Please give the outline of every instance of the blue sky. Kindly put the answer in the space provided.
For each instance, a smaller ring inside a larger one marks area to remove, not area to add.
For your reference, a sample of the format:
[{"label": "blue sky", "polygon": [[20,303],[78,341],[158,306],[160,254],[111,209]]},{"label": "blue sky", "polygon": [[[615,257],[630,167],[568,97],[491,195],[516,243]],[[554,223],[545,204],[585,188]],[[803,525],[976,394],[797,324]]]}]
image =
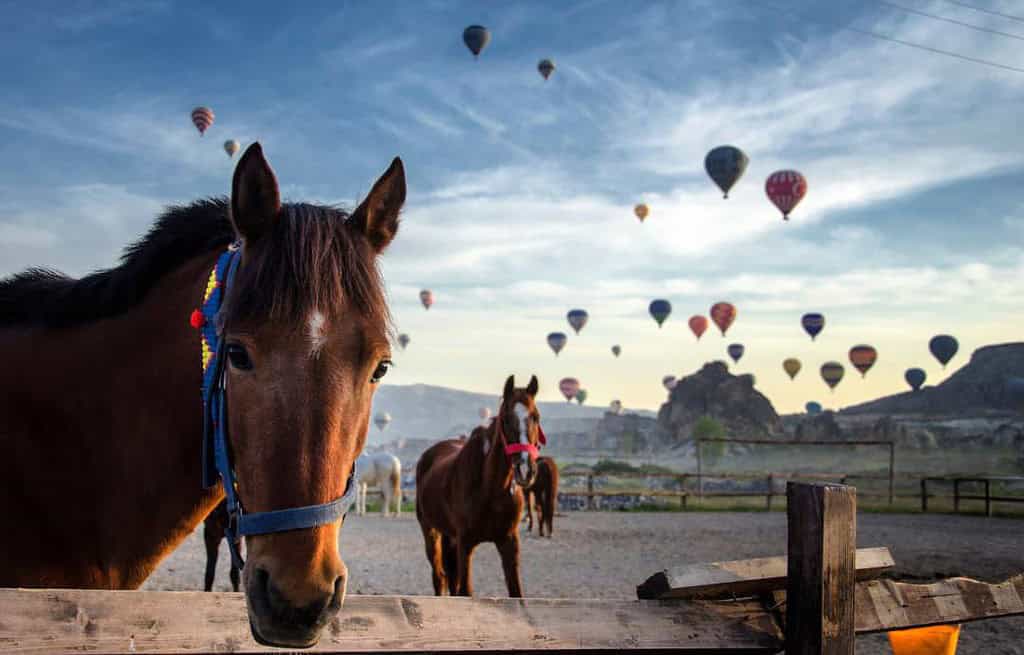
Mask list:
[{"label": "blue sky", "polygon": [[[164,205],[227,192],[233,165],[220,148],[224,139],[261,140],[288,199],[356,203],[395,154],[405,159],[410,187],[403,227],[382,263],[398,327],[413,338],[388,381],[432,383],[497,393],[507,373],[541,375],[543,397],[556,399],[558,378],[579,376],[594,403],[656,408],[664,399],[661,375],[689,373],[735,340],[748,347],[737,371],[750,372],[780,410],[793,411],[812,399],[836,407],[904,389],[903,369],[920,364],[934,383],[946,375],[926,352],[931,334],[950,331],[962,341],[958,365],[979,345],[1019,339],[1024,263],[1024,131],[1019,128],[1024,76],[869,38],[846,26],[1024,68],[1019,41],[912,14],[875,2],[788,0],[676,1],[672,2],[484,3],[261,3],[5,3],[1,36],[0,115],[0,275],[41,264],[77,274],[112,264],[123,245],[141,235]],[[736,144],[751,156],[750,168],[726,202],[703,173],[703,154],[722,143]],[[877,346],[881,359],[864,381],[852,371],[833,395],[817,377],[817,367],[863,341]],[[802,170],[811,190],[786,224],[764,197],[763,179],[778,168]],[[727,340],[710,333],[695,344],[685,320],[721,299],[736,303],[740,315]],[[905,0],[906,7],[1024,36],[1024,25],[942,1]],[[590,310],[591,322],[556,360],[543,341],[550,330],[568,331],[564,312],[578,306]],[[494,37],[477,62],[461,43],[462,28],[485,23]],[[813,345],[798,328],[803,311],[825,312],[829,325]],[[661,331],[646,315],[647,303],[654,297],[667,297],[676,309]],[[201,139],[188,118],[197,103],[214,107],[216,123]],[[791,383],[780,367],[789,355],[803,359],[804,371]],[[559,68],[546,84],[534,69],[539,58],[553,58]],[[434,289],[438,302],[425,313],[416,296],[423,286]],[[631,215],[637,201],[648,202],[652,214],[642,226]],[[976,1],[991,9],[1014,14],[1014,3]],[[611,344],[622,344],[623,357],[612,359]]]}]

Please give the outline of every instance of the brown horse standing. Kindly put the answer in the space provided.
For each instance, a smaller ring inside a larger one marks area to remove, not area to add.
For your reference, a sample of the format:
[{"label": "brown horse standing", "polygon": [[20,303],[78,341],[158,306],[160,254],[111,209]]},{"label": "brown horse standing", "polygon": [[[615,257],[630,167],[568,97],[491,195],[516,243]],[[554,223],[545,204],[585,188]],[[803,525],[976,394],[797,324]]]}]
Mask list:
[{"label": "brown horse standing", "polygon": [[[342,496],[354,461],[365,443],[375,385],[390,365],[389,318],[376,260],[395,235],[406,189],[402,163],[396,159],[352,215],[331,207],[281,203],[277,180],[258,143],[251,146],[236,165],[230,200],[208,200],[168,210],[144,239],[127,249],[119,266],[75,280],[52,271],[32,270],[0,282],[0,515],[8,526],[0,543],[0,587],[136,588],[224,497],[222,487],[201,488],[203,422],[199,332],[190,325],[190,316],[203,300],[215,262],[230,243],[241,240],[241,262],[218,317],[226,347],[228,437],[241,503],[251,513],[326,503]],[[262,643],[292,647],[311,646],[344,600],[347,572],[338,551],[339,520],[315,527],[246,537],[247,562],[242,576],[253,636]]]},{"label": "brown horse standing", "polygon": [[536,476],[535,452],[538,445],[544,441],[535,399],[539,383],[534,375],[526,388],[516,388],[511,375],[505,383],[501,408],[488,427],[477,427],[467,440],[452,439],[440,442],[424,452],[416,466],[416,512],[424,537],[427,558],[431,566],[435,595],[443,595],[445,588],[452,595],[472,596],[472,554],[477,545],[484,542],[494,542],[501,558],[510,597],[523,597],[519,568],[520,547],[518,530],[524,502],[523,489],[531,486]]},{"label": "brown horse standing", "polygon": [[551,538],[553,518],[557,505],[559,474],[555,461],[549,457],[538,457],[537,462],[537,474],[535,482],[526,493],[526,505],[528,521],[527,532],[532,531],[533,523],[533,512],[534,506],[538,514],[538,536],[544,536],[544,526],[547,525],[547,536]]}]

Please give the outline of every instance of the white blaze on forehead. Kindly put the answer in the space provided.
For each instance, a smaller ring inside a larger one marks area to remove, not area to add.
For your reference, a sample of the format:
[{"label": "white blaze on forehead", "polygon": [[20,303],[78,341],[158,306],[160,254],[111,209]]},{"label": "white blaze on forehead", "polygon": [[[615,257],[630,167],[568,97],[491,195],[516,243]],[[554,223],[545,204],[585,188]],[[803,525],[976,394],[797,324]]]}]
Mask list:
[{"label": "white blaze on forehead", "polygon": [[323,314],[318,310],[314,310],[310,315],[307,321],[307,332],[311,347],[310,354],[314,357],[318,356],[320,350],[326,341],[326,320]]},{"label": "white blaze on forehead", "polygon": [[[516,403],[514,410],[518,420],[519,430],[519,440],[520,444],[529,444],[528,424],[529,412],[527,408],[521,403]],[[521,451],[519,455],[520,476],[524,479],[528,476],[529,468],[529,452]]]}]

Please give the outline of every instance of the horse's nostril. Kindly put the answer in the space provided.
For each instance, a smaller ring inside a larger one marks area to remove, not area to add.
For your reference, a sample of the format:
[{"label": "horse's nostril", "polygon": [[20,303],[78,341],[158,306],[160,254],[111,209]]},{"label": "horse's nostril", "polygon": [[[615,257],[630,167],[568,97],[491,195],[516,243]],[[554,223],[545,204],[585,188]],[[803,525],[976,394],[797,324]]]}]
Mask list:
[{"label": "horse's nostril", "polygon": [[253,582],[250,586],[249,601],[252,611],[258,616],[270,616],[272,612],[269,595],[269,574],[265,569],[257,568],[253,573]]},{"label": "horse's nostril", "polygon": [[328,612],[335,613],[339,611],[343,605],[346,593],[346,579],[343,575],[336,578],[334,586],[334,593],[328,605]]}]

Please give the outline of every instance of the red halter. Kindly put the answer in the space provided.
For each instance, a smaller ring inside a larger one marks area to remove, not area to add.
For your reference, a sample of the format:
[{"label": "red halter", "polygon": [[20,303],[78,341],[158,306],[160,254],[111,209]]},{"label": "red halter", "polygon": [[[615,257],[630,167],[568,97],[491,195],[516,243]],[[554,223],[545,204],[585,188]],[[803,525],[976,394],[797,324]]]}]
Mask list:
[{"label": "red halter", "polygon": [[[504,449],[505,454],[510,457],[518,453],[525,452],[529,453],[530,459],[535,461],[539,456],[539,447],[529,443],[523,444],[524,443],[509,444],[506,442]],[[501,412],[499,410],[499,415],[491,418],[496,422],[496,429],[503,442],[506,441],[503,427],[503,423],[500,419]],[[539,422],[537,426],[538,432],[538,441],[541,446],[546,445],[546,436]]]}]

